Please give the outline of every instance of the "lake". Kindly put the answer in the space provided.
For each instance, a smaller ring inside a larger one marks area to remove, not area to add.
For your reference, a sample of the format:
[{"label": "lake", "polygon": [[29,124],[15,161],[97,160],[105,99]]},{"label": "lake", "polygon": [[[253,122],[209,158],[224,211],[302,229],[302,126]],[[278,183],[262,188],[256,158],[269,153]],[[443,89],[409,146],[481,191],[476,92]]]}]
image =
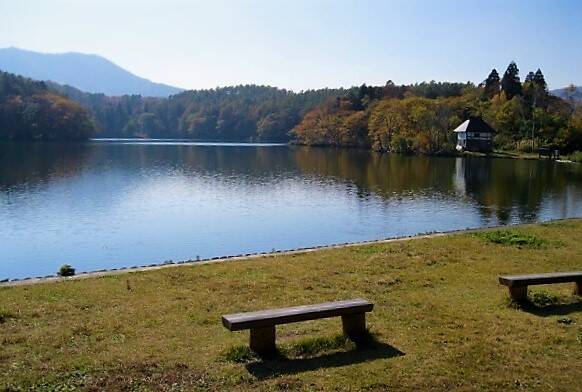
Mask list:
[{"label": "lake", "polygon": [[310,148],[281,145],[259,145],[165,141],[100,140],[81,144],[0,144],[0,279],[53,275],[63,263],[72,264],[79,272],[176,261],[378,239],[426,232],[541,221],[550,219],[582,216],[582,165],[541,161],[384,155],[363,151]]}]

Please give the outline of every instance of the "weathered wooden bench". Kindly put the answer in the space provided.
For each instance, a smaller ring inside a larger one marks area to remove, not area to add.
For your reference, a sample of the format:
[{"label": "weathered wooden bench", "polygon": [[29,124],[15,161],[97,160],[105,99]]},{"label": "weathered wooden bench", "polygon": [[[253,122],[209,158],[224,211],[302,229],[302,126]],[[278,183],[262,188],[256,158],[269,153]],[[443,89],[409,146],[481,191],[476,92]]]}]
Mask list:
[{"label": "weathered wooden bench", "polygon": [[557,273],[551,273],[507,276],[500,276],[499,279],[500,284],[508,286],[511,298],[516,301],[522,302],[527,300],[528,285],[538,285],[575,282],[574,294],[578,295],[582,295],[582,272],[559,272]]},{"label": "weathered wooden bench", "polygon": [[236,331],[250,329],[250,348],[254,351],[260,353],[267,353],[276,351],[275,341],[276,337],[275,326],[277,325],[325,318],[342,317],[343,332],[352,340],[356,341],[366,335],[365,313],[373,310],[373,304],[365,299],[352,299],[348,300],[301,306],[226,315],[222,316],[222,322],[225,328],[231,331]]}]

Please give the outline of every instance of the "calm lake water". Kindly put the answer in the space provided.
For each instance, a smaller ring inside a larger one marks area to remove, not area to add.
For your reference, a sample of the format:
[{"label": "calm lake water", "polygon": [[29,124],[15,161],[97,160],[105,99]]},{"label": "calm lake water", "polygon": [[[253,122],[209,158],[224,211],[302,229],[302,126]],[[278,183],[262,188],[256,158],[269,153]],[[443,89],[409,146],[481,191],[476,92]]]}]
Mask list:
[{"label": "calm lake water", "polygon": [[582,165],[539,161],[414,157],[377,154],[359,151],[280,146],[156,141],[140,142],[126,141],[95,141],[81,145],[67,144],[0,144],[0,279],[53,275],[62,264],[70,263],[80,271],[86,271],[182,260],[376,239],[427,232],[582,216]]}]

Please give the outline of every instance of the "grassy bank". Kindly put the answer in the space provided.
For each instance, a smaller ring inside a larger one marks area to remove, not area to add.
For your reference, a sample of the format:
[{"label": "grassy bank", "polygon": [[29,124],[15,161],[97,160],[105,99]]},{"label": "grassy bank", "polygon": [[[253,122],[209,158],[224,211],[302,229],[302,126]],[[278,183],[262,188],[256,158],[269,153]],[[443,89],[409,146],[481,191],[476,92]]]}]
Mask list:
[{"label": "grassy bank", "polygon": [[[533,304],[520,310],[508,300],[506,290],[497,283],[497,274],[582,270],[582,219],[510,229],[511,233],[466,234],[326,250],[319,252],[165,269],[55,283],[0,288],[0,389],[74,390],[286,390],[405,389],[409,390],[492,389],[577,390],[582,376],[582,298],[571,296],[571,285],[531,287]],[[281,357],[265,360],[254,357],[246,348],[247,332],[230,333],[220,325],[220,316],[225,313],[336,300],[363,296],[376,304],[367,321],[376,342],[360,350],[337,334],[341,329],[338,318],[286,325],[278,328]]]}]

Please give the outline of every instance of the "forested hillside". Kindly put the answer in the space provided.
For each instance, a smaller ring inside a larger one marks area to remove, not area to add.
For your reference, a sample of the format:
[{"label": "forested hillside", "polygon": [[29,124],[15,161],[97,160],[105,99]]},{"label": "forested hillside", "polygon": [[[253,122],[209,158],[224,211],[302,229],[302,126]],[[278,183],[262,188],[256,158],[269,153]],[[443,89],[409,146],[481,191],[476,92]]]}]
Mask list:
[{"label": "forested hillside", "polygon": [[61,86],[50,82],[50,88],[69,97],[84,106],[93,114],[100,137],[129,137],[186,138],[210,140],[249,141],[289,141],[288,132],[301,121],[306,112],[332,97],[345,97],[350,90],[340,89],[331,89],[311,90],[298,93],[272,87],[249,85],[218,88],[209,90],[193,90],[174,95],[166,99],[149,97],[133,96],[110,97],[102,94],[89,94],[68,86]]},{"label": "forested hillside", "polygon": [[292,132],[297,143],[310,145],[357,146],[382,151],[435,154],[452,152],[455,144],[455,136],[451,131],[470,115],[481,116],[496,129],[495,146],[500,149],[529,151],[541,145],[554,145],[567,152],[582,149],[582,108],[548,93],[546,82],[541,70],[528,73],[522,84],[517,66],[513,61],[501,78],[494,68],[485,81],[479,85],[431,82],[408,86],[397,86],[390,82],[382,87],[371,87],[364,85],[344,98],[329,100],[310,111]]},{"label": "forested hillside", "polygon": [[48,91],[47,86],[42,82],[38,82],[15,75],[0,71],[0,140],[52,140],[87,139],[94,131],[93,124],[87,111],[78,104],[60,95]]}]

